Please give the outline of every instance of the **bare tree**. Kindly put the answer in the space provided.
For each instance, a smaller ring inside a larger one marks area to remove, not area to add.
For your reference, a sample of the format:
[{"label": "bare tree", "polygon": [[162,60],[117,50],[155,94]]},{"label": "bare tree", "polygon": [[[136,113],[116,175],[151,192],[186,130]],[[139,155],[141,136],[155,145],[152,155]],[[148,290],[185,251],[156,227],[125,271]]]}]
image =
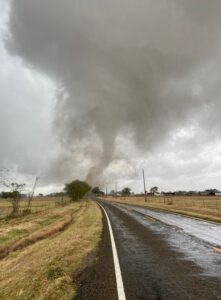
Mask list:
[{"label": "bare tree", "polygon": [[14,217],[18,215],[19,210],[20,206],[21,194],[25,187],[25,184],[21,184],[14,181],[16,180],[5,175],[5,173],[9,171],[7,169],[5,172],[1,170],[0,173],[0,184],[7,188],[9,191],[7,198],[7,200],[11,203],[12,209],[10,216]]}]

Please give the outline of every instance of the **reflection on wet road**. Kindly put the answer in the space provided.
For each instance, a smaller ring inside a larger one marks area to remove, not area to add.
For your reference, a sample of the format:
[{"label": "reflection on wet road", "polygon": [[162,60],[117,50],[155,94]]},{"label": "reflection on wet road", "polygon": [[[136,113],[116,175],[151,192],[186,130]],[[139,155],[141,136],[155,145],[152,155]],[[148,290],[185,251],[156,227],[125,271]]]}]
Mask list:
[{"label": "reflection on wet road", "polygon": [[[218,224],[184,216],[172,213],[162,212],[135,206],[131,207],[123,204],[117,206],[125,211],[123,212],[130,213],[139,222],[161,235],[163,239],[167,240],[170,245],[180,252],[187,258],[191,260],[198,265],[204,270],[204,274],[221,278],[221,254],[214,251],[214,246],[221,246],[221,224]],[[136,212],[143,214],[143,219],[140,214],[136,214]]]},{"label": "reflection on wet road", "polygon": [[197,299],[202,300],[217,299],[221,299],[221,254],[214,251],[213,246],[221,246],[221,225],[203,221],[165,212],[156,211],[145,208],[123,204],[101,201],[110,218],[112,224],[118,250],[127,299]]},{"label": "reflection on wet road", "polygon": [[[150,209],[134,206],[133,210],[147,215],[152,217],[166,224],[177,227],[182,230],[186,233],[196,237],[202,240],[212,244],[215,246],[221,246],[221,224],[217,224],[215,223],[188,217],[176,214],[165,212],[155,211]],[[121,205],[121,207],[129,207],[126,205]]]}]

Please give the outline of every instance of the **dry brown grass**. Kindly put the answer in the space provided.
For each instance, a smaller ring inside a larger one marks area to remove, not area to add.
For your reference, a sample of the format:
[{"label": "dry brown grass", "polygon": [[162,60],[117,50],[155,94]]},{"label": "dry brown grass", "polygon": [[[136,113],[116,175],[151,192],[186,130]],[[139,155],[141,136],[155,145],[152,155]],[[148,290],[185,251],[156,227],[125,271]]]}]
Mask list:
[{"label": "dry brown grass", "polygon": [[52,235],[64,230],[66,226],[70,224],[72,220],[72,216],[70,215],[65,215],[63,219],[60,221],[54,224],[36,232],[27,236],[28,237],[21,238],[20,240],[12,242],[8,246],[2,247],[0,247],[0,259],[6,257],[9,253],[26,247],[37,242],[38,241],[46,238],[52,236]]},{"label": "dry brown grass", "polygon": [[[31,203],[31,205],[30,209],[32,213],[35,213],[54,208],[62,201],[65,202],[70,202],[70,198],[66,197],[34,197]],[[11,205],[10,200],[8,200],[0,199],[0,218],[4,218],[10,215],[11,211]],[[20,214],[21,216],[26,209],[27,209],[28,205],[28,199],[26,198],[22,198],[20,202],[19,216]]]},{"label": "dry brown grass", "polygon": [[38,230],[42,230],[42,228],[55,222],[63,218],[65,214],[70,213],[70,209],[69,205],[64,207],[58,207],[50,210],[46,210],[35,214],[30,214],[20,218],[4,219],[0,220],[0,248],[7,246],[12,243]]},{"label": "dry brown grass", "polygon": [[131,197],[114,197],[104,198],[112,201],[116,201],[153,208],[157,208],[180,213],[187,215],[201,218],[217,222],[221,222],[221,197],[205,196],[185,196],[187,197],[182,196],[164,197],[152,196],[147,197],[147,202],[145,202],[144,197],[135,197],[129,196]]},{"label": "dry brown grass", "polygon": [[12,300],[16,299],[20,300],[37,299],[72,299],[75,293],[76,289],[75,283],[73,283],[73,273],[79,269],[86,255],[95,249],[100,237],[102,226],[101,212],[94,202],[84,201],[69,205],[71,211],[75,210],[71,224],[65,230],[25,248],[11,253],[5,258],[0,261],[0,299],[5,299]]}]

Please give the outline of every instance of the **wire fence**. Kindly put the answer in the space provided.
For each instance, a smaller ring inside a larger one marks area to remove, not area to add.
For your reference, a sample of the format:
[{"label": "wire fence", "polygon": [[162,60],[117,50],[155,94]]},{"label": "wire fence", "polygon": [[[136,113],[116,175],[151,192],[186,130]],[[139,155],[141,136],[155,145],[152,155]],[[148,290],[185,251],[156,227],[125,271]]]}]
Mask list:
[{"label": "wire fence", "polygon": [[[17,217],[22,216],[26,214],[29,208],[29,213],[37,213],[45,211],[49,209],[52,209],[59,206],[63,206],[69,203],[70,203],[70,199],[66,197],[61,197],[63,198],[53,198],[49,200],[43,200],[45,199],[39,200],[33,200],[30,206],[30,209],[28,206],[28,201],[26,200],[21,200],[20,203],[17,214],[16,215]],[[6,201],[0,199],[0,219],[3,219],[9,217],[12,213],[12,204],[11,206],[10,200]]]},{"label": "wire fence", "polygon": [[178,197],[174,196],[170,197],[166,196],[167,197],[152,197],[148,198],[149,202],[154,203],[158,203],[166,205],[172,205],[184,207],[196,207],[201,208],[212,209],[221,210],[221,198],[219,197],[207,196],[209,197],[197,197],[193,196],[187,197]]},{"label": "wire fence", "polygon": [[[192,207],[210,209],[221,210],[221,197],[219,196],[147,196],[147,203],[153,204],[166,205],[182,207]],[[130,202],[144,203],[144,196],[142,197],[129,196],[125,197],[119,196],[114,198],[119,201],[123,200],[127,200]]]}]

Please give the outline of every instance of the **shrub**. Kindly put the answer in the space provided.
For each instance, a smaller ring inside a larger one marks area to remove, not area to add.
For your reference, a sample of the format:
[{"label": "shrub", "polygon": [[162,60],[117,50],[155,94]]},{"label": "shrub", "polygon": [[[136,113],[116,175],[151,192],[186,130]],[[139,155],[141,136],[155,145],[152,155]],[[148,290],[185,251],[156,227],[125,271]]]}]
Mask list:
[{"label": "shrub", "polygon": [[67,195],[74,201],[80,200],[81,199],[85,196],[87,192],[89,192],[91,188],[89,184],[86,182],[78,180],[76,180],[69,183],[65,184],[65,189],[64,189]]}]

